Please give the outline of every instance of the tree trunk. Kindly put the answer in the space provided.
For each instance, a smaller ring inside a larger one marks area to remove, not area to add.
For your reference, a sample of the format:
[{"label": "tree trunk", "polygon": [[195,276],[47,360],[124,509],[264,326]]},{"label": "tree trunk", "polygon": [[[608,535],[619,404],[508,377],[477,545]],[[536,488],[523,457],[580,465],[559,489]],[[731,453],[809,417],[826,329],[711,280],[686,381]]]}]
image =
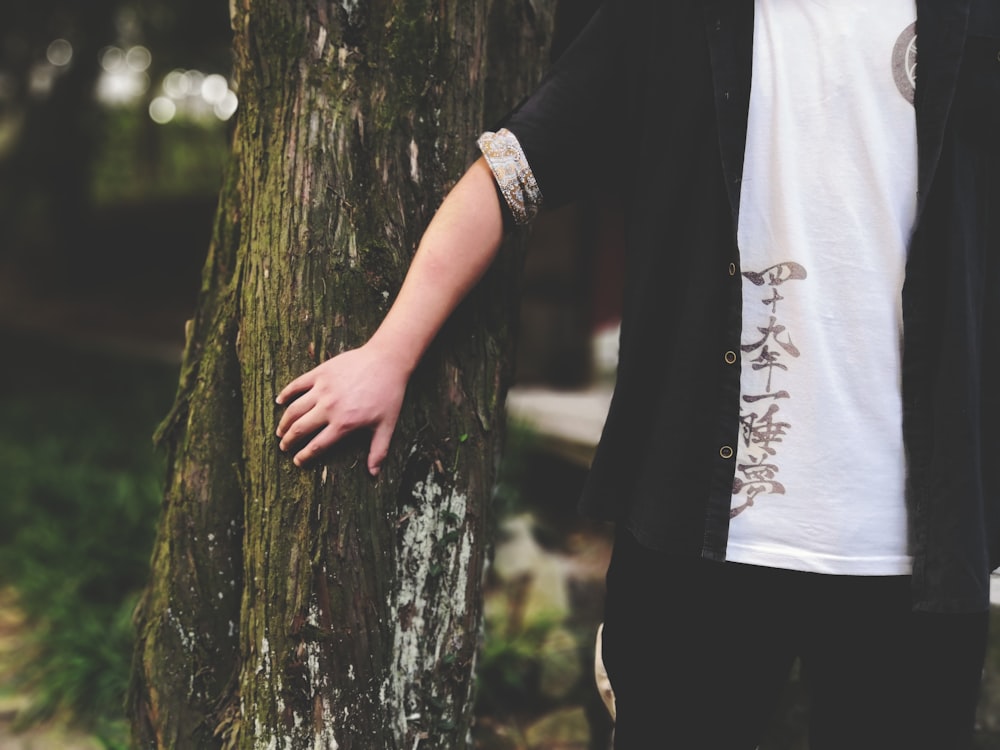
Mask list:
[{"label": "tree trunk", "polygon": [[489,504],[500,441],[520,252],[509,244],[488,276],[452,318],[412,378],[388,459],[377,482],[366,471],[367,435],[349,439],[314,467],[300,471],[277,448],[275,395],[288,380],[334,354],[365,342],[385,313],[402,280],[419,236],[449,186],[475,157],[474,137],[532,86],[543,66],[553,0],[231,0],[241,110],[196,314],[190,325],[178,396],[160,434],[169,451],[164,506],[150,584],[136,615],[138,637],[129,702],[136,746],[171,748],[448,749],[465,747],[472,710],[473,670],[481,626],[481,578],[490,537]]}]

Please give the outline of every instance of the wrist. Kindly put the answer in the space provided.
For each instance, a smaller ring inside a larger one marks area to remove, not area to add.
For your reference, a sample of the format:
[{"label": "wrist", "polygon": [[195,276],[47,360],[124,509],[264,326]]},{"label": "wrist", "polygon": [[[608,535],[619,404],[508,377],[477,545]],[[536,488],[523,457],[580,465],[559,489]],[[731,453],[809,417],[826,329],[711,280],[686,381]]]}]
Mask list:
[{"label": "wrist", "polygon": [[364,346],[389,368],[398,373],[405,379],[409,378],[419,361],[423,350],[415,344],[412,337],[394,336],[379,329]]}]

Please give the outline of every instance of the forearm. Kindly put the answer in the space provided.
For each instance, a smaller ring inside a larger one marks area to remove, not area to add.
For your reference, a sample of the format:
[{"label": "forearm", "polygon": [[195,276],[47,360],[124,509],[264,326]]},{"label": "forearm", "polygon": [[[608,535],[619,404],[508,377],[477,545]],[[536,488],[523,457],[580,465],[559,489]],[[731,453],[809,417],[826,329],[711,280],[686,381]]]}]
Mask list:
[{"label": "forearm", "polygon": [[502,238],[502,216],[490,169],[482,158],[469,169],[445,199],[424,234],[398,296],[380,327],[366,345],[331,358],[287,384],[278,395],[277,404],[287,407],[276,429],[282,451],[306,444],[294,456],[295,465],[303,465],[354,430],[368,427],[373,433],[368,459],[368,471],[375,476],[386,454],[410,374],[441,326],[471,287],[478,281],[494,258]]},{"label": "forearm", "polygon": [[497,253],[503,234],[502,216],[492,174],[484,158],[480,158],[468,170],[446,197],[424,234],[398,296],[383,322],[369,342],[371,346],[390,353],[407,372],[411,372],[449,315],[485,272]]}]

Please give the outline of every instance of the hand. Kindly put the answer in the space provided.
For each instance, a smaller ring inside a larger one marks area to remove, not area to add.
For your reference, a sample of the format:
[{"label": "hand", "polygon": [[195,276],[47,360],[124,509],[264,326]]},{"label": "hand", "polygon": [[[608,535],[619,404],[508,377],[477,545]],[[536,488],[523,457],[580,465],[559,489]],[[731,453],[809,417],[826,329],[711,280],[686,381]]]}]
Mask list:
[{"label": "hand", "polygon": [[387,353],[369,344],[358,349],[347,351],[325,362],[287,384],[277,397],[277,404],[288,406],[277,427],[281,450],[286,451],[311,438],[294,456],[295,465],[300,466],[317,456],[350,432],[364,428],[373,430],[367,464],[369,474],[376,476],[388,452],[388,446],[398,418],[409,372]]}]

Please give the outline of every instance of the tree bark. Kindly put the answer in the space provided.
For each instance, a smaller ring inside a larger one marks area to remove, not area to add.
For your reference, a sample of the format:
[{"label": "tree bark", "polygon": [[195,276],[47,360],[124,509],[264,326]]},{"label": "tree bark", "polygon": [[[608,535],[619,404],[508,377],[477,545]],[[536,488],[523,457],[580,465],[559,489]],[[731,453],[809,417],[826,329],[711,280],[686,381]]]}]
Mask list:
[{"label": "tree bark", "polygon": [[191,323],[176,403],[160,431],[170,464],[151,582],[136,614],[138,635],[129,703],[135,746],[165,748],[393,748],[465,748],[471,719],[474,663],[481,629],[481,580],[490,537],[490,501],[501,433],[521,250],[508,244],[490,273],[451,319],[412,378],[388,459],[377,482],[365,470],[367,435],[346,440],[314,467],[300,471],[277,448],[275,395],[288,380],[334,354],[363,343],[386,314],[422,231],[447,189],[475,157],[474,136],[531,87],[544,66],[553,0],[231,0],[240,112],[196,315]]}]

